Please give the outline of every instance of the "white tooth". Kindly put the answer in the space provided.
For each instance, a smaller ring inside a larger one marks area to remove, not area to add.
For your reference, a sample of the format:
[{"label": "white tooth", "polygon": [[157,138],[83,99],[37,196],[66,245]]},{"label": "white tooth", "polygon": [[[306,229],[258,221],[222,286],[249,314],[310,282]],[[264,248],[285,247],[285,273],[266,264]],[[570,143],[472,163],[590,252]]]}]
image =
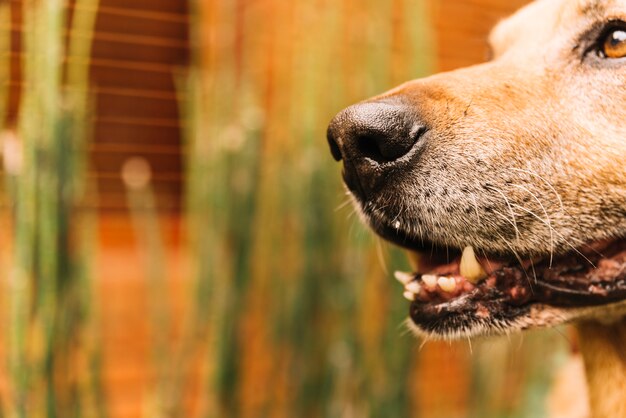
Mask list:
[{"label": "white tooth", "polygon": [[415,294],[409,291],[405,291],[403,294],[404,297],[410,301],[414,301],[415,297]]},{"label": "white tooth", "polygon": [[437,276],[433,275],[422,275],[421,278],[425,285],[430,288],[434,288],[437,284]]},{"label": "white tooth", "polygon": [[420,273],[420,267],[422,255],[420,253],[413,251],[407,250],[406,252],[409,263],[413,271]]},{"label": "white tooth", "polygon": [[406,290],[415,294],[417,294],[421,291],[421,287],[418,282],[414,281],[412,281],[405,286],[405,290]]},{"label": "white tooth", "polygon": [[394,272],[394,277],[401,283],[405,285],[409,283],[414,279],[414,275],[413,274],[399,271],[395,271],[397,272]]},{"label": "white tooth", "polygon": [[460,263],[460,274],[471,283],[475,283],[484,278],[486,274],[484,270],[476,258],[474,251],[472,246],[468,246],[464,248],[462,256]]},{"label": "white tooth", "polygon": [[454,278],[452,277],[439,277],[437,281],[437,283],[442,290],[446,292],[451,292],[455,290],[456,288],[456,282]]}]

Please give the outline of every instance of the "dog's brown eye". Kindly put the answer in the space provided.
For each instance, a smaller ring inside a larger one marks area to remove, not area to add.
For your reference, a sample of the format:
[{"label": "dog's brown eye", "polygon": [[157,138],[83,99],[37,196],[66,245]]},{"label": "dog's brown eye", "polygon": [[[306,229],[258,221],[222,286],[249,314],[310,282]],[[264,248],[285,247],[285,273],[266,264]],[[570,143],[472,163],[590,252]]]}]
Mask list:
[{"label": "dog's brown eye", "polygon": [[603,42],[601,51],[603,56],[613,59],[622,58],[626,57],[626,30],[619,29],[615,29],[607,34]]}]

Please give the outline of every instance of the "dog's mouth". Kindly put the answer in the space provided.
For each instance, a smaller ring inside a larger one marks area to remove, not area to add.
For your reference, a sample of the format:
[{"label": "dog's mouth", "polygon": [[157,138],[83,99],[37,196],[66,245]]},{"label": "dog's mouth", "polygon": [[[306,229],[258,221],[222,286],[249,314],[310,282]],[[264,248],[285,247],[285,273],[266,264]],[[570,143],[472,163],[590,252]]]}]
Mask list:
[{"label": "dog's mouth", "polygon": [[534,305],[545,305],[561,308],[575,308],[602,305],[626,299],[626,238],[597,241],[557,256],[549,254],[524,260],[513,254],[489,254],[469,246],[462,249],[441,247],[429,242],[411,240],[400,230],[390,227],[376,228],[381,236],[407,249],[415,272],[409,273],[396,272],[396,277],[405,287],[404,296],[411,301],[410,317],[418,331],[434,337],[451,337],[504,331],[519,318],[527,314]]}]

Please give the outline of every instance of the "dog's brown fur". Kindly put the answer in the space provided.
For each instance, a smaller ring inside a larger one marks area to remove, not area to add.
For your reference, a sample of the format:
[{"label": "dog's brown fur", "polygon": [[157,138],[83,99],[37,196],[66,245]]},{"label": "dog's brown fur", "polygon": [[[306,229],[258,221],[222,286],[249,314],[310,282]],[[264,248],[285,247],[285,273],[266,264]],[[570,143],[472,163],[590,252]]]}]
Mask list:
[{"label": "dog's brown fur", "polygon": [[[456,167],[454,171],[465,176],[484,176],[484,169],[492,173],[496,187],[506,191],[507,200],[549,219],[549,224],[538,222],[524,227],[523,239],[514,239],[513,233],[490,248],[507,251],[512,247],[521,253],[546,252],[625,231],[626,153],[626,66],[604,69],[584,67],[570,52],[582,46],[570,42],[572,32],[580,31],[593,20],[626,19],[626,0],[604,1],[541,0],[530,5],[496,27],[490,39],[495,59],[489,63],[408,83],[386,94],[411,97],[430,120],[438,121],[439,129],[448,132],[438,149],[445,150],[436,160],[450,161],[450,153],[462,154],[469,149],[473,158],[479,153],[485,167]],[[594,316],[577,324],[587,377],[590,407],[594,418],[626,417],[626,320],[622,303],[609,308],[559,311],[547,308],[528,321],[541,325],[578,317]],[[473,240],[478,247],[485,244],[481,241],[504,229],[497,223],[485,231],[483,222],[476,223],[481,229],[467,232],[467,225],[458,216],[452,229],[449,222],[439,234],[443,240],[462,246]],[[458,180],[443,175],[437,183],[443,188],[454,188]],[[523,201],[529,194],[536,196],[558,195],[558,199]],[[602,214],[608,200],[613,201],[616,209],[614,216]],[[507,214],[506,201],[497,206],[498,212]],[[511,180],[521,185],[518,189],[504,186]],[[519,168],[514,172],[505,170],[511,166]],[[479,210],[486,206],[478,202]]]},{"label": "dog's brown fur", "polygon": [[[513,253],[524,260],[539,255],[566,253],[591,241],[626,236],[626,58],[611,63],[593,53],[592,41],[598,37],[599,26],[614,20],[626,21],[626,0],[537,0],[497,26],[490,37],[494,58],[487,63],[409,82],[370,100],[379,102],[400,97],[428,121],[430,136],[419,165],[411,168],[411,183],[394,185],[394,190],[371,197],[368,206],[388,209],[392,200],[398,209],[392,214],[390,209],[369,211],[367,222],[389,224],[390,218],[409,229],[406,234],[457,248],[469,245],[494,253]],[[509,329],[549,326],[577,320],[587,376],[593,417],[626,417],[626,300],[601,307],[561,308],[538,304],[516,322],[505,325]],[[495,331],[479,327],[468,327],[442,337],[471,336]]]}]

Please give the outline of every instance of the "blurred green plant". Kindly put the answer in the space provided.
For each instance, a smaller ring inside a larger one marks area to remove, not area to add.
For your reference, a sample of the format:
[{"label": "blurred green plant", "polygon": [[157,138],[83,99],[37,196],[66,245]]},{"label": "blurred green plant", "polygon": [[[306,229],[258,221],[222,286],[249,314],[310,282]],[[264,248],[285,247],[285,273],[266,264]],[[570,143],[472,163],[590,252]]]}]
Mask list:
[{"label": "blurred green plant", "polygon": [[[9,286],[10,322],[5,336],[8,343],[9,393],[3,408],[5,417],[101,417],[105,414],[98,370],[97,329],[94,325],[94,300],[91,287],[90,263],[93,228],[83,206],[86,195],[86,147],[90,132],[89,118],[88,67],[97,2],[93,0],[77,0],[70,22],[67,2],[59,0],[26,0],[22,4],[23,28],[22,91],[17,128],[2,133],[5,174],[12,205],[14,258],[10,269]],[[10,28],[8,2],[2,3],[3,28]],[[77,56],[81,60],[63,65],[66,55]],[[9,57],[9,42],[3,42],[5,57]],[[71,33],[82,36],[65,36],[68,25]]]}]

